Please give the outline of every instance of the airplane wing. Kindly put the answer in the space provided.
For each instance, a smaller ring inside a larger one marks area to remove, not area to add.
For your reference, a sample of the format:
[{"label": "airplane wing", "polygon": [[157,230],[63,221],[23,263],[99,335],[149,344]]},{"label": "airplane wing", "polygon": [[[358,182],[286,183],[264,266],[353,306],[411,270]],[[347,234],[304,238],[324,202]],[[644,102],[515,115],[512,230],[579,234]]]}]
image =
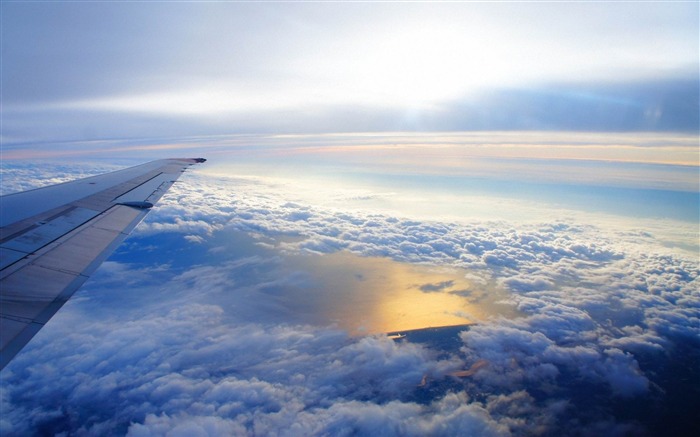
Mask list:
[{"label": "airplane wing", "polygon": [[0,197],[0,371],[16,355],[118,246],[145,216],[151,208],[189,166],[206,161],[202,158],[159,160],[115,172]]}]

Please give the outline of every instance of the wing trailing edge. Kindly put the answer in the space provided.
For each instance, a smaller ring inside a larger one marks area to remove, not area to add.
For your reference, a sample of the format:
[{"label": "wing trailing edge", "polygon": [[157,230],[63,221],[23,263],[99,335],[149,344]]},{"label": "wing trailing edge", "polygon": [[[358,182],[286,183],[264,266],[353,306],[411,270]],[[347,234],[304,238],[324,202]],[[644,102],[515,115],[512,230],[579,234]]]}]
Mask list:
[{"label": "wing trailing edge", "polygon": [[143,219],[149,211],[188,167],[207,160],[201,158],[160,160],[106,174],[0,197],[0,369],[4,368],[10,361],[48,321]]}]

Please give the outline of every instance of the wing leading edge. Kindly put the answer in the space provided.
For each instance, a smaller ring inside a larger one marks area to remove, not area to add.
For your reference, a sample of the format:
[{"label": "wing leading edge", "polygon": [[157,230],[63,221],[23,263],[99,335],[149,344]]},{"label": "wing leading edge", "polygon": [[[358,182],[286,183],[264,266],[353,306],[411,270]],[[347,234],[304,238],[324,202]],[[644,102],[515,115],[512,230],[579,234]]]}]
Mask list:
[{"label": "wing leading edge", "polygon": [[143,219],[150,209],[189,166],[206,161],[202,158],[159,160],[111,173],[0,197],[0,371],[17,354]]}]

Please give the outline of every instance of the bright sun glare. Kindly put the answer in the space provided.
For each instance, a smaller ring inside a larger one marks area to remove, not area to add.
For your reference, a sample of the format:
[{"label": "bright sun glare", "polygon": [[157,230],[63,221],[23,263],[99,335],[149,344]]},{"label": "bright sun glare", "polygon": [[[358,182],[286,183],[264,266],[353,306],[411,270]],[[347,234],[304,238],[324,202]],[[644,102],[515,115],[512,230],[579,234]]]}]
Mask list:
[{"label": "bright sun glare", "polygon": [[385,34],[374,35],[357,45],[350,56],[333,60],[337,65],[327,65],[326,73],[337,74],[340,82],[344,83],[345,97],[360,100],[364,103],[381,106],[387,105],[426,106],[464,96],[478,87],[491,84],[501,76],[502,66],[497,57],[479,47],[479,39],[467,38],[463,31],[452,26],[427,26],[387,30]]}]

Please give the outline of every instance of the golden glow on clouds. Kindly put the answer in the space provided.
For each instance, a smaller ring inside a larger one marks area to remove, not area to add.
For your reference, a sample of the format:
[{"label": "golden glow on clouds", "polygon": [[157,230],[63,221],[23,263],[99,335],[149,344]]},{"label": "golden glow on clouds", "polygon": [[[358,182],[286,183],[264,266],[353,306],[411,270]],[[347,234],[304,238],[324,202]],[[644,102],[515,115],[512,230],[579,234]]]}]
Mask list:
[{"label": "golden glow on clouds", "polygon": [[[464,272],[452,269],[403,264],[384,258],[361,257],[347,252],[339,252],[320,256],[291,256],[294,264],[310,272],[318,286],[307,288],[309,302],[330,321],[355,334],[371,334],[478,322],[496,314],[510,316],[516,314],[510,306],[494,303],[504,295],[491,288],[473,285],[464,278]],[[427,292],[419,289],[426,286],[433,291]],[[457,293],[472,293],[468,298]]]}]

